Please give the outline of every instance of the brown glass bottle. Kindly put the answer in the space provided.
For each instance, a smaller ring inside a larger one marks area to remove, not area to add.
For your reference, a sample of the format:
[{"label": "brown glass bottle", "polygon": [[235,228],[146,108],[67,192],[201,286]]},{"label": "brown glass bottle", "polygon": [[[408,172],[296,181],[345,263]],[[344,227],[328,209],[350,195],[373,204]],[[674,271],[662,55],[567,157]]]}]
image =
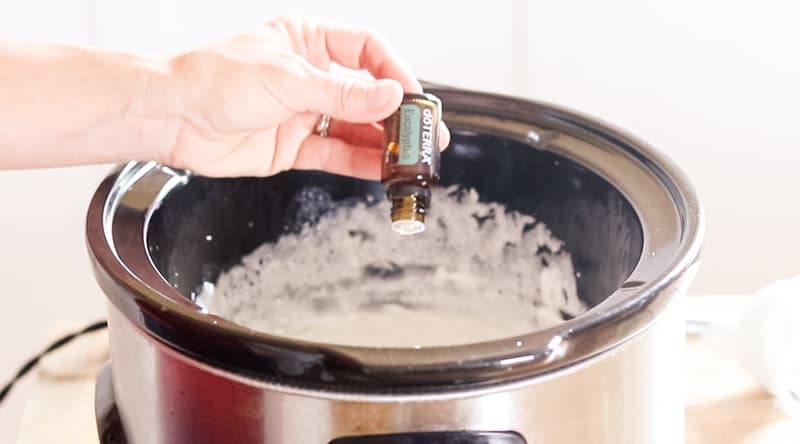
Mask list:
[{"label": "brown glass bottle", "polygon": [[406,94],[399,109],[384,121],[384,157],[382,173],[382,181],[387,189],[387,197],[392,205],[391,212],[392,228],[401,235],[409,235],[421,233],[425,228],[425,217],[430,206],[431,194],[429,187],[439,179],[440,152],[439,147],[439,125],[441,118],[441,101],[431,94]]}]

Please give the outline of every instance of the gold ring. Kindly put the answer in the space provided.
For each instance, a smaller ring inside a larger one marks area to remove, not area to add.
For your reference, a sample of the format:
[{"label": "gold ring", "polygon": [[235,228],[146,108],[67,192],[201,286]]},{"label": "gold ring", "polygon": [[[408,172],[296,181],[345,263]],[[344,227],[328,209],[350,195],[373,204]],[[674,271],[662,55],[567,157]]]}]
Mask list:
[{"label": "gold ring", "polygon": [[327,137],[331,119],[329,115],[323,114],[320,119],[315,128],[315,133],[322,137]]}]

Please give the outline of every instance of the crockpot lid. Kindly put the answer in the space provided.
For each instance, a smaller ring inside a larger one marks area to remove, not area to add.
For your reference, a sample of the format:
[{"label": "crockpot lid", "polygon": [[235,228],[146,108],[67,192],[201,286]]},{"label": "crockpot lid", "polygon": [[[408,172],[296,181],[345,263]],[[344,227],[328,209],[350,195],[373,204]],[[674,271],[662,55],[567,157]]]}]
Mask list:
[{"label": "crockpot lid", "polygon": [[551,328],[518,337],[474,344],[416,349],[371,348],[311,343],[258,332],[206,313],[167,282],[151,262],[145,243],[148,222],[166,195],[191,179],[191,174],[152,163],[130,163],[104,180],[91,202],[87,218],[87,239],[98,282],[118,309],[150,336],[196,359],[252,377],[288,384],[333,390],[418,391],[497,384],[561,369],[589,358],[635,336],[652,322],[675,292],[663,290],[674,285],[697,262],[704,224],[696,194],[682,173],[669,160],[639,140],[595,119],[542,103],[489,94],[445,88],[428,89],[446,104],[445,118],[453,131],[482,131],[526,143],[535,149],[551,151],[596,172],[620,191],[636,210],[644,230],[642,256],[626,281],[604,301],[582,315]]}]

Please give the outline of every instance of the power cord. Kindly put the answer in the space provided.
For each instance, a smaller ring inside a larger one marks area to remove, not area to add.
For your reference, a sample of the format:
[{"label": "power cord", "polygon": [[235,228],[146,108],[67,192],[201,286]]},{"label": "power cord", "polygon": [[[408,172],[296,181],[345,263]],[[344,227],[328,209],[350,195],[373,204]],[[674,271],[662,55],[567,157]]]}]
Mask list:
[{"label": "power cord", "polygon": [[18,371],[14,377],[5,385],[0,393],[0,403],[2,403],[14,385],[37,365],[42,358],[51,352],[58,349],[79,336],[103,329],[107,327],[107,321],[103,320],[94,323],[74,333],[65,336],[53,342],[45,349],[37,355],[28,360]]}]

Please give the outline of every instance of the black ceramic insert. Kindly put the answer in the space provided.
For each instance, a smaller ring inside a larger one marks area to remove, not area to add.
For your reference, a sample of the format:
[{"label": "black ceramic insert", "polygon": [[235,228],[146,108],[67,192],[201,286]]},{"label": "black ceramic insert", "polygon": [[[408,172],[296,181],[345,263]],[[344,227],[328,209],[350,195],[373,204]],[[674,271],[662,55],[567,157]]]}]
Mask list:
[{"label": "black ceramic insert", "polygon": [[[536,216],[564,241],[578,273],[578,293],[592,307],[617,290],[636,265],[641,253],[643,232],[634,209],[618,190],[593,172],[575,162],[521,142],[489,134],[465,132],[454,130],[451,148],[442,155],[441,185],[476,189],[483,200],[503,203],[508,209]],[[196,176],[166,195],[150,219],[146,234],[147,249],[156,268],[187,299],[205,281],[215,281],[220,272],[234,265],[263,242],[271,242],[340,205],[349,205],[368,198],[383,199],[384,191],[382,184],[316,172],[290,172],[268,178],[212,179]],[[170,314],[137,297],[138,308],[118,299],[128,316],[176,348],[196,359],[257,378],[338,390],[432,390],[493,384],[520,377],[488,357],[447,365],[400,370],[365,365],[347,351],[331,346],[300,344],[289,339],[275,338],[265,340],[242,332],[229,336],[210,330],[206,324]],[[212,236],[213,242],[205,242],[206,236]]]},{"label": "black ceramic insert", "polygon": [[[573,162],[546,151],[540,151],[522,143],[489,135],[454,132],[452,147],[443,154],[441,184],[477,189],[483,201],[499,202],[509,209],[532,215],[547,225],[556,237],[564,241],[579,275],[577,282],[579,295],[590,306],[596,305],[618,288],[635,265],[641,253],[642,231],[635,213],[623,196],[613,187],[594,173]],[[169,194],[151,219],[147,238],[149,252],[156,266],[165,278],[188,297],[205,281],[214,282],[221,272],[238,263],[241,258],[263,243],[274,241],[287,232],[296,231],[304,222],[317,220],[325,211],[371,196],[381,200],[385,192],[381,184],[322,173],[289,172],[270,178],[212,179],[195,177],[185,186]],[[212,242],[200,241],[212,235]]]}]

